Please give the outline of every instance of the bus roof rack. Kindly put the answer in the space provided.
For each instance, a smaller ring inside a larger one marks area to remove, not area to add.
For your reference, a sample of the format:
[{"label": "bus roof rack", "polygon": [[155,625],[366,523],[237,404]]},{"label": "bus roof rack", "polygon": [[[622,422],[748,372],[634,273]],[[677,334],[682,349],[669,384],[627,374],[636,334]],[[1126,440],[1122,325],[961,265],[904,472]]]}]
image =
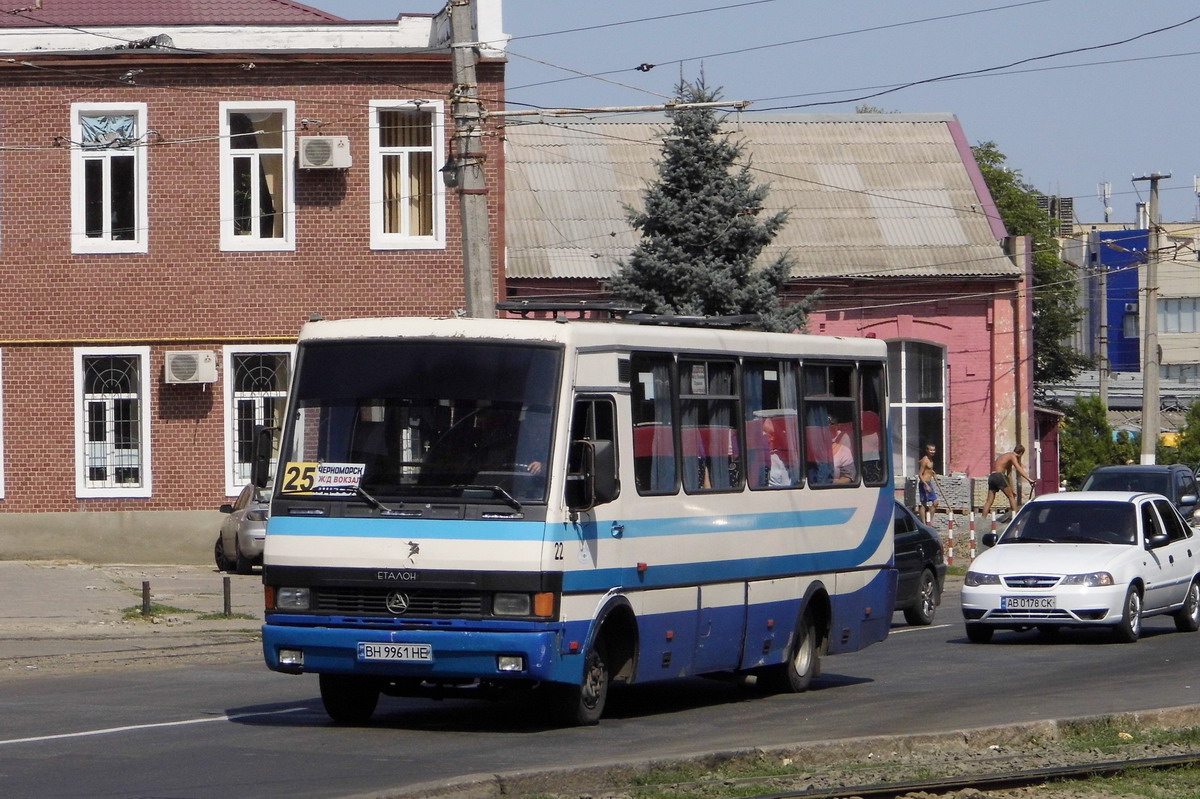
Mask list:
[{"label": "bus roof rack", "polygon": [[547,300],[509,300],[496,303],[497,310],[518,314],[523,318],[535,317],[552,314],[557,318],[566,318],[565,314],[574,313],[578,319],[588,318],[603,319],[621,319],[627,315],[642,311],[644,306],[616,300],[589,300],[569,301]]},{"label": "bus roof rack", "polygon": [[626,317],[625,321],[638,324],[693,327],[736,328],[756,327],[761,326],[762,321],[760,315],[754,314],[711,316],[664,314],[649,314],[635,313]]}]

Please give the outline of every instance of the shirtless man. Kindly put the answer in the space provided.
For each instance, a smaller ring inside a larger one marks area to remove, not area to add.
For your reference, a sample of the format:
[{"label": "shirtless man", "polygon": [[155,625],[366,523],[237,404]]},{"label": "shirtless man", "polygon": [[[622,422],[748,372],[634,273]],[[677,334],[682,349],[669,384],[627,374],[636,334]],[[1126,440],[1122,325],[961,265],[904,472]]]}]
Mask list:
[{"label": "shirtless man", "polygon": [[927,523],[931,523],[937,508],[938,498],[936,490],[935,473],[933,458],[936,453],[936,447],[932,444],[926,444],[925,453],[919,461],[918,486],[922,518]]},{"label": "shirtless man", "polygon": [[993,465],[993,469],[988,478],[988,495],[982,510],[982,515],[986,517],[990,511],[998,491],[1003,491],[1009,501],[1011,509],[1015,511],[1019,506],[1016,500],[1011,483],[1011,472],[1014,470],[1033,486],[1034,482],[1029,476],[1021,462],[1021,457],[1025,451],[1024,446],[1018,444],[1012,452],[1003,454],[996,459]]}]

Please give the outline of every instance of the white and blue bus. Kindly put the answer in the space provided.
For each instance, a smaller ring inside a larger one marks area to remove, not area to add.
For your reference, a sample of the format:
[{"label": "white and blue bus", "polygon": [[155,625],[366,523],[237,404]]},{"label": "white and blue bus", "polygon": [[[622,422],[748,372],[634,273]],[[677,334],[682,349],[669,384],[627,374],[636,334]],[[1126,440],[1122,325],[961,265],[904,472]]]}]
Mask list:
[{"label": "white and blue bus", "polygon": [[804,691],[819,672],[821,655],[857,650],[887,637],[895,597],[885,344],[880,341],[622,321],[394,318],[310,322],[301,331],[286,421],[282,430],[263,569],[266,600],[263,646],[268,667],[286,673],[318,673],[323,706],[335,721],[362,723],[374,713],[379,697],[530,688],[564,724],[596,724],[611,686],[726,672],[775,690]]}]

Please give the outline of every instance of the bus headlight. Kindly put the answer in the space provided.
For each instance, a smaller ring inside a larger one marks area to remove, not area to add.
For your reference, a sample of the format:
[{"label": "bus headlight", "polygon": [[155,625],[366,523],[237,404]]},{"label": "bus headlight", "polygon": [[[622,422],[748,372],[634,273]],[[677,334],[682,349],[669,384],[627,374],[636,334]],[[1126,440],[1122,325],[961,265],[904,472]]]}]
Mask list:
[{"label": "bus headlight", "polygon": [[499,616],[530,616],[532,611],[532,602],[530,594],[520,593],[496,593],[493,598],[493,614]]},{"label": "bus headlight", "polygon": [[501,616],[552,618],[555,612],[555,593],[545,592],[533,594],[500,592],[493,595],[492,606],[493,615]]},{"label": "bus headlight", "polygon": [[276,589],[275,606],[277,610],[310,610],[311,594],[310,589],[306,588],[281,587]]}]

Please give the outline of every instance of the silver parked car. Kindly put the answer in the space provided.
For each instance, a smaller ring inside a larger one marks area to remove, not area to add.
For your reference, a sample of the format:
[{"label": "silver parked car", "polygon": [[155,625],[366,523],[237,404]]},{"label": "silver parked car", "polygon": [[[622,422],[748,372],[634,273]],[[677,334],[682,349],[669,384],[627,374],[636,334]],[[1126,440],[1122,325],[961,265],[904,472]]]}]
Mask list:
[{"label": "silver parked car", "polygon": [[221,526],[214,550],[214,555],[217,568],[222,571],[235,571],[239,574],[251,574],[253,566],[262,564],[263,551],[271,494],[269,490],[247,485],[242,490],[234,503],[222,505],[220,510],[227,515]]}]

